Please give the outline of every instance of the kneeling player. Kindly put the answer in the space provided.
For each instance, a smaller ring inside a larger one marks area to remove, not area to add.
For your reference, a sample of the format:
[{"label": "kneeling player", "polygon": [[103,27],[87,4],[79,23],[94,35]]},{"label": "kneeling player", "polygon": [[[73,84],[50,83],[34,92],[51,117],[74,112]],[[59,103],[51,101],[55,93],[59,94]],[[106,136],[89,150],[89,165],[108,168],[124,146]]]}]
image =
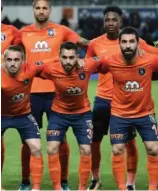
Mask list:
[{"label": "kneeling player", "polygon": [[86,190],[86,186],[90,175],[91,167],[91,152],[90,145],[92,137],[92,117],[90,109],[90,104],[87,95],[88,81],[91,73],[95,71],[98,66],[98,61],[94,59],[87,60],[83,69],[77,69],[77,61],[78,57],[77,52],[77,48],[75,44],[70,42],[66,42],[61,45],[60,50],[60,61],[52,64],[46,65],[43,70],[42,76],[49,79],[53,80],[55,85],[56,92],[52,107],[52,111],[50,115],[47,133],[47,137],[48,145],[47,144],[48,158],[49,170],[52,182],[55,190],[60,190],[61,188],[60,178],[61,174],[61,169],[59,159],[59,147],[69,126],[71,126],[76,137],[79,145],[80,153],[79,176],[79,190]]},{"label": "kneeling player", "polygon": [[41,66],[23,64],[25,56],[22,49],[18,46],[11,46],[4,52],[4,65],[2,65],[2,73],[1,71],[2,79],[2,83],[1,90],[2,98],[1,105],[2,103],[1,131],[2,137],[7,129],[12,127],[17,129],[21,137],[21,139],[27,143],[30,149],[31,153],[30,167],[32,178],[32,189],[39,190],[43,172],[43,160],[41,152],[40,132],[39,131],[38,125],[31,113],[30,104],[30,90],[33,77],[38,73],[38,69]]}]

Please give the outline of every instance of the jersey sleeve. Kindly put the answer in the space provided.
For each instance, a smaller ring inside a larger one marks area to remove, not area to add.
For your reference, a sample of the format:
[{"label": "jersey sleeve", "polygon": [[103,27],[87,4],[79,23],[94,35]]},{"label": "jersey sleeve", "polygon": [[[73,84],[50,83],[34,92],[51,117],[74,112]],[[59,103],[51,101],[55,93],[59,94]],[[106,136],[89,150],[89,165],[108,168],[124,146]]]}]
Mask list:
[{"label": "jersey sleeve", "polygon": [[93,58],[86,59],[85,62],[85,66],[88,70],[90,73],[96,73],[100,72],[98,73],[103,73],[103,74],[107,72],[108,72],[108,60],[105,59],[105,57],[91,57]]},{"label": "jersey sleeve", "polygon": [[158,72],[158,56],[156,56],[155,58],[154,56],[152,63],[151,62],[153,72]]},{"label": "jersey sleeve", "polygon": [[42,62],[37,62],[39,63],[35,63],[27,64],[28,67],[31,75],[33,77],[38,77],[43,70],[44,66]]},{"label": "jersey sleeve", "polygon": [[14,37],[12,43],[14,45],[21,45],[21,36],[20,32],[16,27],[12,26],[13,31],[13,35]]},{"label": "jersey sleeve", "polygon": [[53,63],[45,63],[42,68],[42,72],[41,70],[39,77],[43,78],[41,79],[45,79],[54,80],[52,79],[53,75],[53,70],[51,66]]},{"label": "jersey sleeve", "polygon": [[144,50],[149,53],[154,54],[158,54],[158,48],[153,46],[148,45],[145,41],[141,39],[140,42],[140,48]]},{"label": "jersey sleeve", "polygon": [[96,56],[94,52],[93,46],[94,45],[90,42],[88,46],[88,47],[85,58],[89,58],[95,56]]},{"label": "jersey sleeve", "polygon": [[69,28],[65,26],[62,26],[62,29],[64,33],[64,40],[66,41],[70,41],[76,43],[79,41],[80,37],[78,34]]}]

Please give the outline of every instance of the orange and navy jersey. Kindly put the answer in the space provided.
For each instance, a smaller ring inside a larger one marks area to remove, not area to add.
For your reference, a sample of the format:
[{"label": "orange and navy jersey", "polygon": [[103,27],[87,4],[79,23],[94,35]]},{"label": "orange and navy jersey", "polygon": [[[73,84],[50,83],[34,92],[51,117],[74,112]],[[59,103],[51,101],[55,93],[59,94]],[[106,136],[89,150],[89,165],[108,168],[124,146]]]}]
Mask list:
[{"label": "orange and navy jersey", "polygon": [[[110,56],[118,52],[120,52],[119,43],[119,41],[117,40],[110,40],[108,39],[106,34],[103,35],[98,37],[92,40],[89,45],[88,48],[87,52],[86,57],[87,58],[95,56]],[[97,96],[103,98],[103,99],[107,99],[111,100],[112,98],[113,81],[111,73],[107,72],[109,73],[103,74],[99,74],[99,76],[97,88]]]},{"label": "orange and navy jersey", "polygon": [[11,25],[1,24],[1,56],[7,48],[11,45],[20,44],[21,40],[20,38],[20,34],[18,30],[18,29]]},{"label": "orange and navy jersey", "polygon": [[158,48],[153,46],[148,45],[144,40],[140,39],[140,48],[144,50],[149,53],[153,54],[157,54],[158,56]]},{"label": "orange and navy jersey", "polygon": [[88,99],[87,91],[88,87],[88,83],[90,76],[93,72],[95,72],[98,67],[99,61],[96,59],[90,58],[92,59],[87,60],[83,69],[79,69],[79,70],[75,69],[71,74],[66,73],[63,68],[60,62],[56,62],[51,64],[44,65],[44,67],[43,71],[41,75],[42,77],[47,78],[53,81],[54,82],[56,91],[55,92],[55,97],[53,101],[52,108],[52,110],[61,113],[70,114],[74,114],[83,113],[91,110],[90,107],[90,103]]},{"label": "orange and navy jersey", "polygon": [[20,71],[16,77],[12,77],[7,73],[3,67],[2,65],[1,70],[1,115],[4,116],[11,116],[22,115],[30,112],[31,111],[30,106],[30,92],[32,81],[34,76],[39,73],[42,68],[42,66],[37,66],[33,64],[25,64],[27,63],[23,64]]},{"label": "orange and navy jersey", "polygon": [[[37,28],[35,24],[30,25],[25,27],[20,31],[21,33],[21,39],[26,51],[27,62],[30,63],[36,62],[40,61],[44,63],[51,62],[52,58],[55,57],[59,56],[59,49],[62,42],[67,41],[71,41],[76,43],[79,39],[80,38],[77,33],[76,33],[70,29],[62,25],[56,24],[51,22],[50,21],[46,27],[41,29]],[[55,92],[54,83],[49,80],[45,80],[38,78],[34,78],[31,90],[32,93],[45,92]]]},{"label": "orange and navy jersey", "polygon": [[143,57],[139,56],[137,56],[136,61],[135,63],[130,65],[126,65],[123,60],[122,55],[120,52],[119,54],[111,56],[112,57],[101,58],[103,64],[102,66],[102,70],[107,71],[107,70],[112,74],[113,80],[113,97],[111,105],[112,109],[111,110],[112,115],[113,115],[125,118],[136,118],[145,116],[154,113],[154,103],[152,99],[151,93],[151,89],[152,73],[158,71],[158,56],[157,56],[153,54],[145,53]]},{"label": "orange and navy jersey", "polygon": [[[120,52],[119,42],[118,38],[117,40],[110,40],[108,39],[106,34],[92,40],[89,45],[88,48],[87,52],[86,57],[87,58],[95,56],[110,56],[116,54]],[[113,81],[112,77],[113,76],[109,73],[105,74],[99,74],[99,77],[97,89],[97,96],[102,98],[111,100],[112,98]],[[140,48],[150,53],[157,54],[158,54],[158,48],[148,45],[144,40],[140,39]]]}]

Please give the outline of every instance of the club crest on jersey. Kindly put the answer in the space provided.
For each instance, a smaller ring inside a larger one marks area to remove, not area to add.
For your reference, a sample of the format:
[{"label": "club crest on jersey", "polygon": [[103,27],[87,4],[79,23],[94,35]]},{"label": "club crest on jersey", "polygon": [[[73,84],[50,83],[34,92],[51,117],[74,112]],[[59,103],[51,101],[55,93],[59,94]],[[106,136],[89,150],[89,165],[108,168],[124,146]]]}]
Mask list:
[{"label": "club crest on jersey", "polygon": [[7,36],[3,33],[1,33],[1,40],[2,42],[5,41],[6,37]]},{"label": "club crest on jersey", "polygon": [[52,29],[48,29],[48,35],[50,36],[54,36],[55,34],[54,30]]},{"label": "club crest on jersey", "polygon": [[80,73],[79,72],[79,76],[80,80],[84,80],[86,76],[84,72]]},{"label": "club crest on jersey", "polygon": [[140,75],[144,75],[145,73],[145,69],[143,68],[139,68],[139,73]]},{"label": "club crest on jersey", "polygon": [[29,79],[25,79],[24,82],[25,85],[28,85],[29,81]]}]

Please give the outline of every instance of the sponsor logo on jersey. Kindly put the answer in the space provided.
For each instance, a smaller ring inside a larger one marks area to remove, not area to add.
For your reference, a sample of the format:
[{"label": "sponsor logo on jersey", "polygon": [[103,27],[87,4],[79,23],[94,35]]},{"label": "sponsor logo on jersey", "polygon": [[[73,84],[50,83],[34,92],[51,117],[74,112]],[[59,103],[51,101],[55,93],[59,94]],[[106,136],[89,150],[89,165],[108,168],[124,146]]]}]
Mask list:
[{"label": "sponsor logo on jersey", "polygon": [[51,50],[52,49],[48,47],[48,43],[45,41],[39,41],[35,43],[35,45],[34,49],[31,49],[31,52],[50,52]]},{"label": "sponsor logo on jersey", "polygon": [[66,90],[66,95],[71,96],[75,96],[82,95],[84,93],[81,88],[77,87],[71,87]]},{"label": "sponsor logo on jersey", "polygon": [[143,91],[143,88],[141,88],[139,83],[135,81],[127,81],[125,85],[124,90],[127,92],[132,92]]},{"label": "sponsor logo on jersey", "polygon": [[1,40],[2,42],[5,41],[6,37],[5,33],[1,33]]}]

